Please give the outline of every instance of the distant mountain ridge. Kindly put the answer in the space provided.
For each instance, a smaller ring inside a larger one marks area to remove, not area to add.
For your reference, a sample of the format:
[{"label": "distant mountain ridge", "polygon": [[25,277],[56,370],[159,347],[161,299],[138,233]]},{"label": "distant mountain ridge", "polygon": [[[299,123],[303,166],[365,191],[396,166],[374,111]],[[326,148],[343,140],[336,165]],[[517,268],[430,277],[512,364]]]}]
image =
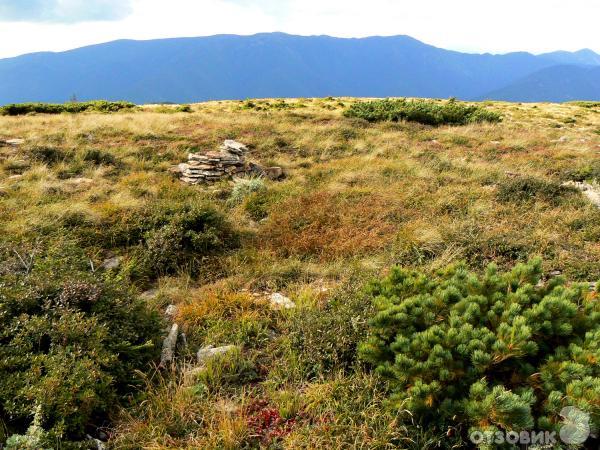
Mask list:
[{"label": "distant mountain ridge", "polygon": [[[31,101],[64,102],[74,95],[80,100],[98,99],[127,100],[139,103],[162,102],[192,102],[209,100],[278,97],[352,96],[387,97],[397,96],[526,101],[555,101],[561,99],[600,100],[600,87],[594,82],[597,72],[592,67],[600,67],[600,56],[589,49],[576,52],[556,52],[539,55],[521,52],[502,55],[461,53],[430,46],[408,36],[378,37],[350,39],[321,36],[297,36],[280,33],[267,33],[250,36],[220,35],[207,37],[166,39],[145,41],[120,40],[58,53],[36,53],[0,60],[0,104]],[[591,80],[582,84],[576,84],[581,77]]]}]

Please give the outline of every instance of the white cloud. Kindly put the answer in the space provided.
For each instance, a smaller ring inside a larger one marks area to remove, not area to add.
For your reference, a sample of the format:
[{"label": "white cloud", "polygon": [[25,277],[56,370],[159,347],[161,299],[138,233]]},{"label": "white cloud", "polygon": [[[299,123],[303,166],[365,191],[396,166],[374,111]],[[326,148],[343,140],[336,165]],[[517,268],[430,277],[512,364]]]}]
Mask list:
[{"label": "white cloud", "polygon": [[131,0],[13,0],[0,0],[0,21],[5,22],[11,21],[22,22],[45,22],[72,23],[86,21],[104,21],[117,20],[127,16],[131,11]]},{"label": "white cloud", "polygon": [[501,53],[519,50],[539,52],[561,49],[572,50],[588,47],[600,52],[600,35],[597,31],[597,21],[600,16],[600,3],[595,0],[572,0],[568,2],[555,0],[505,0],[501,2],[484,2],[480,0],[368,0],[170,0],[132,0],[133,13],[122,20],[111,22],[60,24],[36,23],[0,23],[0,57],[12,56],[26,52],[46,50],[63,50],[89,44],[123,38],[144,39],[186,36],[199,36],[223,33],[240,34],[275,31],[306,35],[323,34],[346,37],[406,34],[440,47],[468,51]]}]

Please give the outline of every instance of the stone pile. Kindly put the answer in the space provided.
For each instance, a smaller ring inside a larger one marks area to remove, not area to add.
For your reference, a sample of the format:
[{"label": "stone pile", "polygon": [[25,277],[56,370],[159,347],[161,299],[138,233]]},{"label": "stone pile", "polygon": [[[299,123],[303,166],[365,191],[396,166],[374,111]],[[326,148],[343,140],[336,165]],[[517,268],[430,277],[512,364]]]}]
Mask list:
[{"label": "stone pile", "polygon": [[193,184],[197,184],[201,182],[213,182],[239,174],[247,171],[244,153],[248,150],[246,146],[238,142],[230,140],[226,140],[220,149],[220,152],[209,152],[205,154],[190,153],[188,156],[188,163],[183,163],[178,166],[179,170],[182,175],[181,180],[187,183]]},{"label": "stone pile", "polygon": [[283,170],[279,167],[272,167],[266,168],[254,163],[246,161],[245,154],[248,150],[247,146],[234,140],[226,140],[220,148],[220,152],[208,152],[204,154],[192,153],[188,154],[188,162],[180,164],[172,170],[181,175],[181,181],[191,184],[195,184],[213,182],[238,176],[245,174],[253,174],[259,176],[263,176],[276,181],[284,176]]}]

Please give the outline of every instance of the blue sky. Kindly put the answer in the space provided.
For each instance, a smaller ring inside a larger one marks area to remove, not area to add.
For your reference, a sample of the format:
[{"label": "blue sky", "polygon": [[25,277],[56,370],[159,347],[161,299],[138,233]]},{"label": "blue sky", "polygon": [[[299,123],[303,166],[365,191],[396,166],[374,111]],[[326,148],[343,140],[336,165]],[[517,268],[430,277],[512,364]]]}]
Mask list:
[{"label": "blue sky", "polygon": [[559,49],[574,50],[586,47],[600,52],[600,34],[597,23],[600,17],[600,0],[505,0],[494,2],[479,0],[186,0],[0,0],[0,58],[36,51],[58,51],[122,38],[145,39],[186,36],[202,36],[221,33],[250,34],[259,32],[280,31],[301,35],[322,34],[344,37],[406,34],[436,46],[463,51],[500,53],[522,50],[538,53]]}]

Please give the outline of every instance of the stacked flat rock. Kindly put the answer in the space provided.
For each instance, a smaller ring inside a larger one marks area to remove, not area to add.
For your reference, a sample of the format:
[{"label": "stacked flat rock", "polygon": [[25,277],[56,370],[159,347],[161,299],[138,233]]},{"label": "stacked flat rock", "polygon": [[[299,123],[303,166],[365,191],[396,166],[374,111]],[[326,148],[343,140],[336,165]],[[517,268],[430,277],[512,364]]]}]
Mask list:
[{"label": "stacked flat rock", "polygon": [[193,184],[197,184],[201,182],[212,182],[233,176],[246,171],[246,166],[244,154],[247,149],[245,145],[235,141],[227,140],[221,147],[219,152],[209,152],[205,154],[190,153],[188,156],[188,162],[180,164],[178,168],[182,176],[181,180],[187,183]]}]

